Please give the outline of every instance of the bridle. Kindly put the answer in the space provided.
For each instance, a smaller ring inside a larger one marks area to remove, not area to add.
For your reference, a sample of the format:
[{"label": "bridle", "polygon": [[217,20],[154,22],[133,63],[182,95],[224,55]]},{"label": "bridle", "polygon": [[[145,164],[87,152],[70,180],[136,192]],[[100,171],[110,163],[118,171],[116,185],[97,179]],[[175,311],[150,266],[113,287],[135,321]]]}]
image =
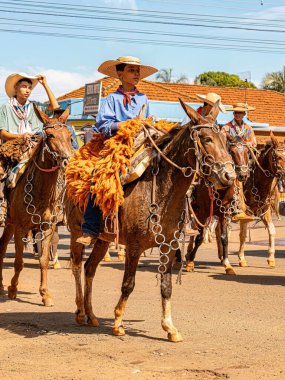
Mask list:
[{"label": "bridle", "polygon": [[236,168],[236,171],[239,171],[243,173],[244,174],[249,174],[250,169],[249,164],[245,164],[239,165],[235,163],[234,159],[234,155],[230,148],[230,147],[234,146],[235,147],[240,151],[244,151],[245,146],[247,149],[247,157],[249,152],[248,145],[248,144],[242,141],[237,141],[236,143],[234,138],[231,142],[227,137],[227,143],[228,149],[233,159],[235,168]]},{"label": "bridle", "polygon": [[52,129],[59,130],[63,128],[63,127],[68,128],[67,124],[61,123],[57,123],[53,124],[50,124],[44,125],[43,130],[42,128],[43,145],[41,157],[41,161],[44,161],[44,157],[46,152],[48,153],[57,164],[57,165],[47,169],[40,167],[36,161],[33,157],[33,161],[38,170],[39,170],[46,173],[56,172],[55,171],[66,166],[67,159],[65,158],[60,157],[57,153],[51,150],[48,144],[48,135],[46,132],[47,129]]}]

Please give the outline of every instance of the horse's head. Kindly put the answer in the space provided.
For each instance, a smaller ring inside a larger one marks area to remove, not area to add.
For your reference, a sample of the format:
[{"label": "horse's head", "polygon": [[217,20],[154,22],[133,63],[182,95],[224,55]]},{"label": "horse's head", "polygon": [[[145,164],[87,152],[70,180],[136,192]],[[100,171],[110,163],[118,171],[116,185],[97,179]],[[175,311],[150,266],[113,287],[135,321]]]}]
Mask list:
[{"label": "horse's head", "polygon": [[285,187],[285,143],[280,141],[276,138],[272,132],[271,132],[270,136],[271,140],[271,144],[270,145],[266,145],[264,149],[266,155],[267,153],[268,157],[268,168],[266,168],[268,171],[270,173],[275,177],[282,181],[283,186]]},{"label": "horse's head", "polygon": [[226,147],[226,139],[224,135],[220,133],[220,129],[215,123],[215,121],[219,112],[219,106],[218,101],[213,107],[211,111],[207,117],[203,117],[195,110],[180,100],[181,105],[191,121],[188,125],[190,132],[191,139],[193,140],[195,151],[196,160],[199,162],[199,173],[208,181],[209,181],[218,189],[231,186],[236,178],[234,166],[232,159]]},{"label": "horse's head", "polygon": [[41,111],[35,106],[34,107],[37,115],[44,125],[43,130],[43,140],[46,145],[46,149],[57,163],[63,166],[66,166],[67,162],[72,155],[72,150],[73,150],[71,142],[72,133],[71,132],[66,124],[69,114],[69,107],[64,111],[60,110],[56,110],[53,118],[49,118],[45,113]]},{"label": "horse's head", "polygon": [[226,136],[227,140],[227,143],[228,149],[231,155],[235,165],[236,174],[239,181],[244,182],[248,177],[250,173],[249,160],[249,152],[246,142],[245,144],[240,136],[237,136],[233,137],[228,132]]}]

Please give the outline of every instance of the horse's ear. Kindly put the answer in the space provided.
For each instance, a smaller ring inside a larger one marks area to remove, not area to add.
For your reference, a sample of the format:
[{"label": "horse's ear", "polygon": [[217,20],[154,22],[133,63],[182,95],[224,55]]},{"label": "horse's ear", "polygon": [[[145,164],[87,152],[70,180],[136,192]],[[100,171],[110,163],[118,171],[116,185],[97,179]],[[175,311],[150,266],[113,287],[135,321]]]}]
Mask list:
[{"label": "horse's ear", "polygon": [[63,123],[64,124],[65,124],[69,116],[70,112],[70,107],[69,105],[61,115],[59,118],[59,121]]},{"label": "horse's ear", "polygon": [[198,112],[191,107],[184,103],[180,97],[179,100],[182,107],[187,115],[191,120],[194,125],[198,125],[202,124],[207,123],[207,120],[202,117]]},{"label": "horse's ear", "polygon": [[214,123],[215,123],[218,116],[220,110],[219,109],[219,99],[213,106],[211,110],[207,116],[206,115],[206,119],[208,119]]},{"label": "horse's ear", "polygon": [[38,109],[35,103],[33,103],[34,110],[38,118],[44,125],[48,124],[48,123],[50,120],[48,116],[43,112]]},{"label": "horse's ear", "polygon": [[278,147],[279,143],[278,140],[274,135],[272,131],[271,130],[270,135],[271,141],[273,145],[275,148]]}]

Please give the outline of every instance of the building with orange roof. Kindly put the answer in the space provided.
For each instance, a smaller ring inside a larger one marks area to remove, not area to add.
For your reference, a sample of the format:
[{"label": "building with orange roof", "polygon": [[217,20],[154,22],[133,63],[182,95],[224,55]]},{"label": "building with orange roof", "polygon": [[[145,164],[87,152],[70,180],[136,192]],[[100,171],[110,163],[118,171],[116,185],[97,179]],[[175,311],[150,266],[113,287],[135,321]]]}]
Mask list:
[{"label": "building with orange roof", "polygon": [[[285,95],[270,90],[221,87],[203,86],[199,85],[155,82],[147,80],[141,80],[137,88],[147,95],[150,103],[150,113],[160,119],[166,119],[181,122],[185,115],[179,102],[179,98],[194,108],[198,108],[201,104],[195,94],[200,94],[204,95],[210,92],[215,92],[222,97],[223,104],[230,106],[234,103],[241,102],[245,102],[257,108],[256,110],[248,113],[248,120],[253,127],[260,141],[267,138],[271,129],[276,135],[285,136]],[[82,115],[83,107],[84,91],[85,87],[83,86],[62,96],[57,99],[63,108],[71,105],[71,113],[70,120],[72,124],[77,130],[87,124],[94,124],[95,120],[93,116],[86,116]],[[105,77],[97,81],[102,83],[101,88],[101,98],[103,99],[116,90],[121,82],[117,79],[109,77]],[[218,124],[224,124],[233,118],[232,112],[225,114],[220,113],[218,119]]]}]

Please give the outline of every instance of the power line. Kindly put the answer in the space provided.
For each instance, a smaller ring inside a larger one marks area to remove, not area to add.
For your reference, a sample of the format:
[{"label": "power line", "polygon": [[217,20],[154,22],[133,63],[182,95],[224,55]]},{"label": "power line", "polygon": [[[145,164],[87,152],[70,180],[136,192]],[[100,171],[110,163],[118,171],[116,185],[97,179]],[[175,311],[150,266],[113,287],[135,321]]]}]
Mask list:
[{"label": "power line", "polygon": [[[104,7],[82,6],[75,6],[71,4],[63,3],[61,5],[57,5],[57,3],[49,2],[42,2],[38,3],[28,0],[11,0],[11,1],[3,1],[0,3],[9,5],[10,8],[5,8],[15,10],[15,8],[11,8],[11,2],[12,1],[25,7],[33,7],[40,11],[43,6],[45,11],[47,6],[51,7],[53,10],[74,11],[98,13],[111,15],[150,18],[152,17],[156,19],[169,20],[173,20],[175,15],[176,15],[175,19],[179,21],[188,21],[212,23],[223,23],[232,24],[243,25],[245,22],[250,20],[251,26],[272,27],[276,27],[276,22],[277,23],[285,23],[281,20],[274,20],[275,24],[268,24],[257,22],[253,22],[253,18],[242,18],[230,16],[226,17],[213,15],[189,13],[188,14],[176,12],[167,12],[165,11],[161,12],[145,10],[136,11],[126,8]],[[68,17],[67,13],[60,16]],[[273,20],[262,19],[268,22]],[[205,17],[211,17],[206,20]],[[16,10],[19,12],[20,12],[17,7]],[[68,6],[68,7],[62,5],[64,4]],[[202,16],[204,19],[200,20]],[[277,26],[282,27],[281,25],[277,25]],[[12,6],[14,6],[13,2]]]},{"label": "power line", "polygon": [[[219,29],[242,30],[251,31],[266,32],[281,33],[285,33],[285,30],[275,29],[266,29],[243,27],[220,25],[191,24],[184,23],[163,21],[151,20],[143,20],[124,18],[119,18],[99,16],[91,16],[74,14],[54,13],[43,12],[21,11],[17,10],[17,13],[33,15],[40,15],[58,17],[80,18],[84,19],[95,20],[93,19],[101,20],[116,21],[125,22],[144,23],[165,25],[180,26],[194,27],[209,28]],[[15,13],[15,9],[9,10],[0,10],[0,12],[11,13]]]},{"label": "power line", "polygon": [[245,47],[239,46],[212,44],[206,44],[194,43],[166,41],[158,41],[138,39],[129,38],[96,36],[61,33],[45,32],[36,31],[18,30],[0,28],[0,32],[6,32],[20,34],[25,34],[37,36],[41,35],[44,36],[54,37],[71,38],[91,40],[108,41],[117,41],[129,43],[142,44],[161,46],[189,47],[196,48],[222,50],[228,50],[248,52],[252,52],[285,54],[285,49],[268,49]]},{"label": "power line", "polygon": [[[263,48],[265,45],[274,46],[285,46],[285,42],[279,42],[275,40],[253,39],[245,39],[229,37],[225,37],[205,35],[192,34],[178,33],[168,33],[164,32],[133,29],[127,28],[111,27],[91,26],[80,24],[61,23],[60,25],[53,22],[41,21],[29,20],[14,18],[4,18],[0,17],[0,20],[11,21],[11,23],[5,22],[0,22],[3,25],[7,24],[10,25],[15,25],[15,21],[17,22],[16,26],[34,26],[42,28],[50,27],[54,28],[63,29],[90,30],[96,30],[100,31],[128,33],[150,35],[166,36],[171,37],[194,38],[198,39],[226,41],[237,42],[242,42],[254,44],[261,44]],[[247,45],[243,47],[251,47]]]},{"label": "power line", "polygon": [[[226,15],[218,15],[190,13],[180,12],[148,10],[144,9],[136,10],[135,11],[129,8],[107,7],[105,6],[75,5],[71,3],[59,3],[48,1],[37,1],[37,2],[29,0],[12,0],[8,1],[0,1],[1,3],[11,5],[11,2],[24,6],[37,7],[45,6],[49,6],[56,9],[69,10],[77,10],[85,12],[101,12],[108,13],[116,11],[121,13],[126,14],[126,11],[131,13],[132,17],[138,15],[141,11],[149,15],[155,14],[155,17],[159,17],[161,15],[169,15],[172,19],[174,15],[183,16],[183,20],[187,15],[187,20],[189,16],[206,17],[210,17],[214,19],[220,19],[220,18],[229,20],[230,19],[241,21],[242,20],[246,20],[248,21],[257,20],[252,17],[241,17]],[[267,19],[262,18],[258,18],[257,21],[267,21],[280,23],[284,23],[285,20]]]}]

